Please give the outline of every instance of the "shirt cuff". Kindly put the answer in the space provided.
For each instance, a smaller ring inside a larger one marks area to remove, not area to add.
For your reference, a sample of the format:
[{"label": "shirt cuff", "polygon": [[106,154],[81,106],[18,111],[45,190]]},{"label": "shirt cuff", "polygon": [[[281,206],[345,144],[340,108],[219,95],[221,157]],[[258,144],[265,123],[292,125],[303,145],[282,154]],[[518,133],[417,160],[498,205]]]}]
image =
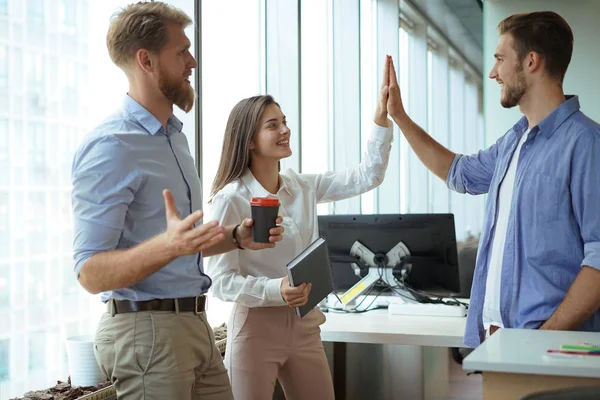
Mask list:
[{"label": "shirt cuff", "polygon": [[588,242],[584,244],[584,258],[580,266],[588,266],[600,270],[600,242]]},{"label": "shirt cuff", "polygon": [[390,142],[393,138],[393,125],[388,119],[388,127],[383,127],[373,122],[372,127],[371,136],[371,140],[374,140],[378,142]]},{"label": "shirt cuff", "polygon": [[284,278],[280,278],[276,279],[271,279],[267,282],[266,287],[266,293],[267,297],[270,302],[275,303],[279,305],[285,305],[286,303],[281,294],[281,285]]},{"label": "shirt cuff", "polygon": [[455,177],[456,173],[457,165],[462,156],[461,154],[456,154],[450,167],[446,181],[446,184],[449,189],[460,193],[464,193],[464,187],[457,185]]}]

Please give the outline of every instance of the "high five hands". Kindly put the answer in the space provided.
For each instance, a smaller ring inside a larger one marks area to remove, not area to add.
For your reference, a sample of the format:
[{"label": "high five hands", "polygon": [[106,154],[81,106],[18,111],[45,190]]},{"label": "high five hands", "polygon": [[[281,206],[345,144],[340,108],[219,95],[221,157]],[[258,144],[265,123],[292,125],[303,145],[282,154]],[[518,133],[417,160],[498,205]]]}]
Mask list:
[{"label": "high five hands", "polygon": [[[186,255],[196,254],[205,250],[217,244],[225,239],[225,228],[216,221],[212,221],[194,227],[195,223],[203,218],[204,214],[201,210],[192,213],[183,219],[181,219],[177,210],[175,204],[172,194],[169,190],[164,190],[163,193],[165,204],[167,228],[163,233],[169,250],[170,256],[174,258]],[[270,232],[269,243],[256,243],[252,241],[252,231],[253,219],[245,219],[241,224],[237,231],[237,237],[238,241],[243,248],[251,250],[260,250],[275,247],[275,243],[281,241],[284,229],[281,225],[271,229]],[[276,221],[278,225],[282,223],[282,217],[278,217]]]},{"label": "high five hands", "polygon": [[380,91],[380,95],[376,109],[374,118],[374,122],[378,125],[386,127],[388,126],[387,116],[388,114],[394,119],[401,117],[405,112],[402,102],[401,96],[393,61],[391,56],[387,55],[384,65],[383,77]]}]

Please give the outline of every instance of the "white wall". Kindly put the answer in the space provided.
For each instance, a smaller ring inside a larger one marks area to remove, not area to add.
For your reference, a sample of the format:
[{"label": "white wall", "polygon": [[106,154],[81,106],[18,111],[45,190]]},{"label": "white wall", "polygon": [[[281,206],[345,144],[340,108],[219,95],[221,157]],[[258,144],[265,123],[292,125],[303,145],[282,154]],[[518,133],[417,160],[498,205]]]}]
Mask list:
[{"label": "white wall", "polygon": [[[498,41],[497,25],[503,19],[512,14],[523,12],[547,10],[555,11],[565,18],[573,30],[574,36],[574,47],[573,56],[564,81],[564,89],[566,94],[579,94],[582,111],[595,121],[600,121],[600,77],[597,72],[597,66],[600,62],[600,51],[598,51],[598,41],[600,37],[600,1],[594,0],[485,0],[484,7],[484,75],[488,75],[493,66],[494,60],[493,55]],[[486,141],[486,147],[492,144],[510,128],[522,115],[517,107],[510,109],[503,109],[500,104],[500,86],[494,81],[486,78],[484,85],[484,110]]]}]

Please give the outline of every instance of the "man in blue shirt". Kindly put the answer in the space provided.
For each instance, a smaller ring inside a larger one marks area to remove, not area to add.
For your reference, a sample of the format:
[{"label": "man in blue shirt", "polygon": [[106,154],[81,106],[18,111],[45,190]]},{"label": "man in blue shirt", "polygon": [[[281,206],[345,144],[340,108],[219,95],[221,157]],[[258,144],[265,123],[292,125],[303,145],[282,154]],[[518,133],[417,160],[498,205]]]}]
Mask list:
[{"label": "man in blue shirt", "polygon": [[95,353],[101,369],[114,384],[119,398],[170,399],[232,399],[229,380],[205,314],[205,295],[212,282],[203,272],[202,257],[221,253],[238,247],[256,250],[273,247],[282,237],[283,227],[271,228],[269,244],[253,243],[251,237],[252,220],[246,220],[235,226],[223,227],[215,221],[201,224],[200,181],[180,122],[173,114],[173,104],[187,112],[192,108],[195,95],[188,79],[197,64],[189,51],[190,43],[183,29],[193,22],[182,11],[160,2],[141,2],[126,7],[113,16],[107,37],[107,46],[112,59],[125,73],[129,81],[129,90],[119,111],[111,116],[86,137],[74,156],[72,171],[73,187],[72,198],[75,227],[74,251],[75,271],[82,286],[91,293],[102,293],[102,300],[108,303],[108,312],[102,316],[95,338]]},{"label": "man in blue shirt", "polygon": [[600,197],[600,126],[581,113],[577,96],[564,96],[562,84],[573,50],[572,30],[564,19],[554,12],[534,12],[509,16],[498,25],[500,36],[495,55],[496,62],[489,76],[502,86],[501,105],[507,108],[518,105],[524,116],[492,146],[474,155],[455,154],[438,143],[411,120],[404,110],[394,71],[391,72],[388,111],[421,161],[453,190],[474,195],[488,193],[485,219],[480,240],[464,342],[471,347],[477,347],[487,335],[502,327],[542,329],[600,331]]}]

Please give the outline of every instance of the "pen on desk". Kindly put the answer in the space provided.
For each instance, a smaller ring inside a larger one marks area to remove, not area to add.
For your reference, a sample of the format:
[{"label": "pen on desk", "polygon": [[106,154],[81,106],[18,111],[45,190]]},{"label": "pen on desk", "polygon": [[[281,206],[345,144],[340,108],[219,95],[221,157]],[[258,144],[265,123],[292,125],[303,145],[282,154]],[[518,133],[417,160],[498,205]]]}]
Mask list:
[{"label": "pen on desk", "polygon": [[560,350],[556,350],[550,349],[546,351],[548,353],[569,354],[573,355],[592,356],[600,356],[600,351],[578,351]]}]

